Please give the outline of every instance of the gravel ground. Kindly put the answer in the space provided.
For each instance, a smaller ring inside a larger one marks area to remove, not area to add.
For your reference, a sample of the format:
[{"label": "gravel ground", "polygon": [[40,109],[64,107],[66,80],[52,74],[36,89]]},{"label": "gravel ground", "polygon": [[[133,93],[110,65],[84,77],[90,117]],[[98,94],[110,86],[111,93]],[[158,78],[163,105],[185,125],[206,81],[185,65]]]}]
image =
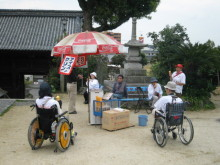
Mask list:
[{"label": "gravel ground", "polygon": [[[77,108],[78,114],[69,116],[70,120],[74,123],[74,127],[78,134],[76,138],[75,145],[70,147],[66,152],[62,153],[60,152],[54,153],[55,143],[50,143],[48,140],[43,143],[42,147],[38,150],[32,150],[28,144],[27,133],[28,128],[31,121],[36,115],[34,111],[30,111],[30,107],[26,105],[18,106],[14,106],[5,114],[0,119],[0,165],[26,164],[49,165],[57,164],[74,165],[72,164],[81,165],[140,165],[144,164],[153,165],[163,165],[167,164],[172,165],[220,165],[220,122],[218,121],[220,118],[220,97],[213,98],[217,106],[217,109],[211,111],[191,112],[186,112],[186,114],[193,122],[195,134],[192,142],[188,146],[183,145],[179,139],[174,140],[170,137],[168,140],[167,145],[163,148],[158,147],[154,140],[150,132],[153,122],[153,118],[150,114],[148,126],[144,127],[138,126],[138,115],[143,114],[147,115],[145,111],[142,111],[135,115],[132,110],[131,113],[130,122],[136,126],[134,127],[111,132],[104,130],[99,126],[92,126],[88,125],[88,113],[87,105],[83,104],[83,98],[80,94],[77,99]],[[64,110],[68,107],[67,95],[62,95]]]}]

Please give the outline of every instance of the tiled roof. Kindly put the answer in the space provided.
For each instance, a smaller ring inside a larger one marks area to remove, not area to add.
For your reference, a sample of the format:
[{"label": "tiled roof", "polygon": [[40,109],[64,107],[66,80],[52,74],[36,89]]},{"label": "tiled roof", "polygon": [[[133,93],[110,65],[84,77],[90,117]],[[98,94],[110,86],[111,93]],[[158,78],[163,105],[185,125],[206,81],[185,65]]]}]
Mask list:
[{"label": "tiled roof", "polygon": [[0,50],[51,50],[54,45],[58,42],[58,40],[62,38],[64,26],[62,22],[63,18],[67,19],[66,30],[67,34],[73,34],[71,33],[81,32],[82,22],[82,18],[83,16],[82,11],[72,11],[50,10],[22,10],[0,9]]}]

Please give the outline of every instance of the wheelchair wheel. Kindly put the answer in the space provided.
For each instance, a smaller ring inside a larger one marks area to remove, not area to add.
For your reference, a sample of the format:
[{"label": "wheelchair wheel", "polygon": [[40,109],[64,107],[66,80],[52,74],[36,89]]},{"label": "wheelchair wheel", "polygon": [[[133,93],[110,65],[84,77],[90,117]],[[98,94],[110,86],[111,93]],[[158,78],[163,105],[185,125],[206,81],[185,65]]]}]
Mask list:
[{"label": "wheelchair wheel", "polygon": [[191,120],[185,116],[183,117],[183,121],[182,126],[181,124],[178,128],[178,132],[180,139],[182,142],[182,143],[186,145],[190,143],[192,140],[194,136],[194,130]]},{"label": "wheelchair wheel", "polygon": [[160,117],[161,118],[157,118],[155,119],[154,128],[153,135],[156,142],[160,147],[164,147],[166,145],[168,137],[168,128],[166,123],[164,119]]},{"label": "wheelchair wheel", "polygon": [[34,118],[31,123],[28,130],[28,140],[30,145],[33,150],[39,149],[43,143],[44,139],[43,138],[43,131],[42,133],[39,129],[39,123],[37,118]]},{"label": "wheelchair wheel", "polygon": [[63,118],[61,119],[60,120],[57,125],[56,132],[56,144],[58,149],[63,152],[67,150],[70,144],[71,140],[71,130],[70,125],[67,119]]}]

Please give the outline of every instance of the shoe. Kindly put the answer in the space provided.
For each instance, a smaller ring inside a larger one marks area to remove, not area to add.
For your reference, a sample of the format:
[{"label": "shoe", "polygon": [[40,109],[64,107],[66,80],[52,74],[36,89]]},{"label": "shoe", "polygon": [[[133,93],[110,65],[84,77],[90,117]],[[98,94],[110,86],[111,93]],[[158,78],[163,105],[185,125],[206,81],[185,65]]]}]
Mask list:
[{"label": "shoe", "polygon": [[84,101],[84,104],[88,104],[88,101]]},{"label": "shoe", "polygon": [[77,114],[77,111],[71,111],[73,112],[69,112],[69,114]]},{"label": "shoe", "polygon": [[152,127],[151,131],[152,135],[154,133],[154,129]]}]

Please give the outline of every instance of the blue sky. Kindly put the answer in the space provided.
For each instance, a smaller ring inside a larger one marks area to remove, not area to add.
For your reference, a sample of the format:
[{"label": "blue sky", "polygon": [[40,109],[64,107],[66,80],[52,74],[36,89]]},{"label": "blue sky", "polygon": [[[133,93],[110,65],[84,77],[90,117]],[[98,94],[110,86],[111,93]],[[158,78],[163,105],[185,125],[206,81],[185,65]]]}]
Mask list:
[{"label": "blue sky", "polygon": [[[152,19],[150,20],[144,18],[137,21],[137,36],[143,35],[145,38],[145,43],[149,44],[151,43],[150,39],[146,37],[146,34],[153,31],[158,32],[160,31],[167,25],[173,26],[177,23],[179,23],[187,29],[187,33],[192,43],[198,42],[203,43],[209,39],[215,42],[216,45],[220,45],[220,8],[220,0],[161,0],[161,2],[157,9],[157,13],[151,13]],[[81,10],[78,4],[78,0],[61,0],[63,1],[55,0],[0,0],[1,9],[41,9],[64,10]],[[131,37],[131,20],[128,21],[113,31],[122,33],[122,43],[125,43],[129,41]]]}]

